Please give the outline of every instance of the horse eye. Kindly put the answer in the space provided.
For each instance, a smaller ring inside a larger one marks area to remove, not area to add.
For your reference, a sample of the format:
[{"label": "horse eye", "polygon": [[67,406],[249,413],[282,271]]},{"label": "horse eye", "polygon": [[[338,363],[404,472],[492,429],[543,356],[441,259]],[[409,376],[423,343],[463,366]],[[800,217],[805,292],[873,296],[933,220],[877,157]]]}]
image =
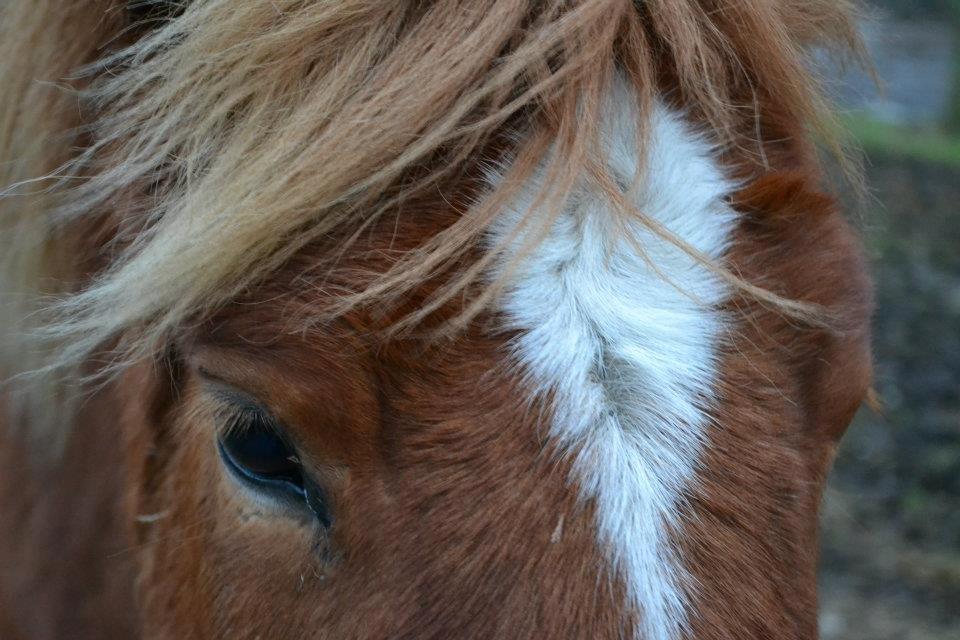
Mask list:
[{"label": "horse eye", "polygon": [[324,493],[316,483],[305,473],[294,448],[267,416],[258,411],[248,411],[237,418],[237,424],[218,438],[218,450],[226,468],[240,481],[253,490],[296,508],[306,507],[323,527],[329,528],[333,522]]},{"label": "horse eye", "polygon": [[226,467],[242,481],[258,489],[283,497],[305,500],[304,478],[299,461],[293,448],[263,416],[256,415],[244,418],[245,423],[231,429],[219,438],[218,447]]}]

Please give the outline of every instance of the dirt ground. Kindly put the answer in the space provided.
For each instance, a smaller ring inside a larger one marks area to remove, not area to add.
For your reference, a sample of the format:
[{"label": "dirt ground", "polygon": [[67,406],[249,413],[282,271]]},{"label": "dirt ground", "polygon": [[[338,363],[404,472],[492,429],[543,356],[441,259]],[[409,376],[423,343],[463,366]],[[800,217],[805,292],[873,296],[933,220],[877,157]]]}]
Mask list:
[{"label": "dirt ground", "polygon": [[877,311],[875,319],[876,386],[885,404],[882,416],[863,410],[843,441],[824,505],[822,521],[823,552],[821,564],[821,627],[824,640],[957,640],[960,636],[960,170],[892,157],[872,157],[867,177],[874,195],[859,222],[867,239],[877,285]]}]

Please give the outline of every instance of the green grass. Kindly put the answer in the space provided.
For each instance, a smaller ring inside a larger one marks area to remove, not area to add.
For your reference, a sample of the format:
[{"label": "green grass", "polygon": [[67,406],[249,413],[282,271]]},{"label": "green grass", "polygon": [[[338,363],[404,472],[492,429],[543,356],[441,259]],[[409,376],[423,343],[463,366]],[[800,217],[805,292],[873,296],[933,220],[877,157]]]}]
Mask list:
[{"label": "green grass", "polygon": [[868,155],[873,154],[909,158],[956,167],[960,167],[960,136],[934,130],[917,130],[885,123],[862,115],[853,115],[843,118],[843,124]]}]

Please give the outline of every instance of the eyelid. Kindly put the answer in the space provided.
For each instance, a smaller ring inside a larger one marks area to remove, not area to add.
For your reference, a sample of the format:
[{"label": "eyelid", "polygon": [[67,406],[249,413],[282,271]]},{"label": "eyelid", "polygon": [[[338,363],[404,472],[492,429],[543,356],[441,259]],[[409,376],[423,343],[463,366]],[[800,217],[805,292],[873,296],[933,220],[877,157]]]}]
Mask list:
[{"label": "eyelid", "polygon": [[202,369],[198,369],[204,388],[214,397],[216,404],[214,414],[216,418],[218,432],[226,433],[236,421],[242,418],[248,418],[259,417],[275,428],[279,435],[286,436],[285,430],[281,428],[281,422],[274,413],[254,396],[217,376],[210,374]]},{"label": "eyelid", "polygon": [[290,447],[296,454],[297,462],[304,467],[305,473],[309,473],[310,463],[301,455],[302,445],[286,426],[285,422],[280,418],[255,396],[221,377],[211,373],[202,367],[198,367],[197,371],[205,387],[216,402],[213,414],[217,435],[221,436],[226,435],[238,420],[257,416],[263,419]]},{"label": "eyelid", "polygon": [[206,388],[211,390],[218,395],[225,396],[238,399],[253,406],[261,406],[254,395],[222,376],[213,373],[201,366],[196,369],[198,376]]},{"label": "eyelid", "polygon": [[[220,438],[236,432],[241,432],[256,425],[266,427],[272,434],[282,441],[291,451],[296,452],[297,448],[291,440],[286,431],[274,417],[260,407],[247,405],[233,405],[226,402],[222,408],[222,413],[218,413],[217,430]],[[300,463],[298,455],[295,462]]]}]

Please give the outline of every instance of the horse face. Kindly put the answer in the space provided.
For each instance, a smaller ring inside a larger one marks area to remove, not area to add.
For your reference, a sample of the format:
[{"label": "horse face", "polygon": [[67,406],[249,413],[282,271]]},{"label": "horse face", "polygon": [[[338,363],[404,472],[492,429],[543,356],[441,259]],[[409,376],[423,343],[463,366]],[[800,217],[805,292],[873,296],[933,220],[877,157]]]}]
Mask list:
[{"label": "horse face", "polygon": [[[724,320],[714,335],[710,389],[682,387],[704,419],[658,423],[674,400],[643,384],[656,369],[631,370],[623,363],[630,349],[611,341],[606,366],[587,372],[595,378],[641,376],[637,389],[603,383],[610,394],[601,411],[624,414],[602,429],[594,423],[570,437],[579,407],[595,402],[586,391],[571,404],[567,385],[542,386],[546,368],[524,356],[524,340],[537,335],[509,300],[451,341],[430,342],[412,337],[386,338],[380,330],[391,319],[366,311],[305,328],[293,320],[326,309],[331,288],[301,286],[312,259],[307,249],[269,282],[176,345],[170,367],[175,389],[156,368],[132,370],[119,387],[130,397],[125,415],[135,476],[130,484],[141,547],[141,586],[147,629],[154,637],[380,638],[385,637],[674,637],[685,628],[699,638],[735,637],[746,627],[765,637],[805,637],[815,632],[816,513],[822,485],[835,444],[869,384],[867,329],[869,290],[855,237],[829,203],[794,176],[766,178],[734,195],[736,220],[725,256],[741,273],[781,292],[838,312],[843,327],[829,331],[803,326],[733,292],[711,310]],[[417,228],[376,229],[344,259],[370,269],[369,256],[423,236],[422,218]],[[564,366],[575,385],[592,390],[573,358]],[[618,556],[619,535],[651,557]],[[616,395],[633,391],[640,397],[636,407]],[[681,442],[694,426],[698,429],[695,444]],[[691,341],[694,326],[675,335]],[[669,371],[692,364],[674,359]]]},{"label": "horse face", "polygon": [[[543,437],[543,412],[504,364],[505,339],[474,328],[452,343],[425,347],[421,341],[380,344],[369,326],[357,317],[303,332],[289,332],[270,291],[252,314],[227,312],[213,330],[182,346],[181,386],[150,432],[166,434],[159,446],[165,461],[150,493],[136,499],[163,516],[140,527],[147,550],[142,583],[150,627],[170,633],[216,637],[357,638],[449,636],[464,637],[561,637],[573,630],[615,636],[622,625],[616,604],[618,589],[603,572],[592,525],[592,508],[570,490],[570,466]],[[289,443],[298,458],[298,470],[318,504],[281,495],[237,472],[223,434],[237,414],[253,409],[269,417],[266,427]],[[294,303],[321,305],[321,300],[302,299]]]},{"label": "horse face", "polygon": [[[815,636],[816,507],[833,446],[867,388],[869,290],[855,241],[829,201],[813,193],[808,130],[822,119],[802,49],[854,32],[845,3],[758,1],[723,4],[693,0],[492,2],[375,3],[100,0],[92,2],[10,2],[3,4],[5,57],[27,63],[3,66],[2,194],[4,258],[0,275],[17,300],[40,292],[71,293],[60,310],[65,321],[40,332],[63,339],[50,364],[97,368],[99,349],[112,344],[140,353],[166,335],[164,361],[132,368],[75,412],[56,387],[31,389],[25,411],[5,412],[40,436],[61,431],[70,442],[57,472],[24,473],[27,444],[0,447],[13,481],[1,483],[3,560],[0,636],[125,635],[112,624],[138,626],[153,638],[794,638]],[[505,287],[495,303],[452,341],[420,338],[472,302],[470,286],[406,335],[382,331],[442,288],[453,260]],[[414,284],[397,306],[328,314],[342,292],[381,292],[396,255],[409,255]],[[831,328],[799,323],[738,290],[725,272],[784,299],[821,305]],[[3,376],[36,368],[35,344],[8,346],[3,339]],[[123,487],[135,546],[115,540],[114,492]],[[117,603],[132,583],[120,546],[135,550],[140,609]],[[6,325],[32,328],[41,316],[27,303]],[[556,184],[564,207],[541,216]],[[581,192],[579,177],[612,198]]]}]

